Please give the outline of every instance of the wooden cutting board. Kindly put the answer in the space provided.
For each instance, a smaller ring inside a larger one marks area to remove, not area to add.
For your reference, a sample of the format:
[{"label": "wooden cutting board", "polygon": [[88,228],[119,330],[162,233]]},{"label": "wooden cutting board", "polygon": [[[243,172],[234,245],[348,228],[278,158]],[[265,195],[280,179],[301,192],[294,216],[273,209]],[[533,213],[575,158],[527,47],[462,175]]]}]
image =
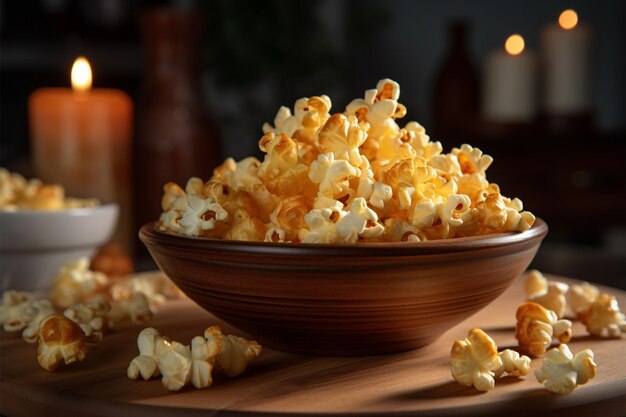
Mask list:
[{"label": "wooden cutting board", "polygon": [[[516,307],[524,300],[522,282],[519,278],[500,298],[480,312],[442,335],[440,339],[426,348],[392,355],[346,358],[301,356],[266,349],[244,374],[234,379],[215,377],[213,385],[204,391],[189,387],[175,394],[166,390],[159,379],[134,381],[126,378],[126,369],[131,359],[137,355],[136,337],[141,327],[128,327],[109,334],[84,362],[61,368],[51,373],[40,368],[36,360],[36,347],[25,343],[18,334],[0,332],[0,414],[8,416],[172,416],[223,415],[227,416],[272,415],[358,415],[368,413],[391,415],[526,415],[530,416],[547,415],[617,416],[626,414],[626,335],[616,339],[603,339],[589,336],[581,323],[574,323],[574,336],[569,345],[574,353],[589,347],[595,352],[598,369],[596,378],[568,395],[551,394],[531,375],[520,378],[507,377],[496,381],[495,389],[485,394],[458,384],[450,376],[449,355],[454,340],[464,338],[472,327],[481,327],[496,341],[500,349],[517,347],[514,332]],[[237,331],[187,300],[168,301],[156,315],[151,325],[173,339],[186,343],[195,335],[201,335],[207,326],[218,323],[228,333]],[[626,292],[602,287],[605,292],[616,295],[622,308],[626,307]],[[532,369],[540,367],[540,358],[532,361]],[[549,277],[572,283],[576,281],[557,277]]]}]

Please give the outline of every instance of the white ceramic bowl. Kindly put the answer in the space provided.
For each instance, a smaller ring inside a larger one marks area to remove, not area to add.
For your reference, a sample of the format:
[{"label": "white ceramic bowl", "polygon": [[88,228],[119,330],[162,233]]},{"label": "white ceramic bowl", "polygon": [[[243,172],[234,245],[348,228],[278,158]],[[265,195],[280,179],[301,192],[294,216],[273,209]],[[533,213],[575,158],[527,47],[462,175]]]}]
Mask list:
[{"label": "white ceramic bowl", "polygon": [[71,209],[56,211],[34,211],[0,212],[0,291],[11,289],[42,291],[48,290],[59,268],[68,261],[82,257],[91,257],[99,247],[108,241],[112,235],[117,222],[119,207],[115,204],[106,204],[96,207]]}]

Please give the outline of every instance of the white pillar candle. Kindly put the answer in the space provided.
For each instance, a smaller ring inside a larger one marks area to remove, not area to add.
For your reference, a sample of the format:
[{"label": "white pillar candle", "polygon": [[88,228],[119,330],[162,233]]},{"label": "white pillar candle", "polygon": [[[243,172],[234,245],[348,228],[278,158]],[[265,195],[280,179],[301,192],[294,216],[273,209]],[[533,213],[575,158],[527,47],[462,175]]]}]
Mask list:
[{"label": "white pillar candle", "polygon": [[549,24],[543,30],[541,36],[544,82],[543,105],[546,112],[550,114],[563,115],[582,113],[590,109],[590,51],[592,35],[589,27],[578,23],[578,18],[574,11],[568,10],[562,13],[559,19],[559,24]]},{"label": "white pillar candle", "polygon": [[518,35],[512,35],[507,40],[504,50],[493,51],[487,58],[484,69],[483,92],[483,113],[486,119],[490,121],[504,123],[522,123],[532,121],[536,113],[536,58],[532,51],[524,50],[524,42],[522,37]]}]

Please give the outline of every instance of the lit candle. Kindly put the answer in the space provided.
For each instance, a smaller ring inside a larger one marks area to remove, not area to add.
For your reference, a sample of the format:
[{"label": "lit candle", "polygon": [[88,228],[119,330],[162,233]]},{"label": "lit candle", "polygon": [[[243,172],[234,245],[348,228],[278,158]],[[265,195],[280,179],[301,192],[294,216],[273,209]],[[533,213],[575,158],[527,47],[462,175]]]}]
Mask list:
[{"label": "lit candle", "polygon": [[532,51],[525,50],[525,41],[518,33],[508,37],[502,50],[493,51],[488,57],[485,64],[483,86],[483,111],[485,118],[490,121],[504,123],[522,123],[532,121],[536,112],[536,60]]},{"label": "lit candle", "polygon": [[129,96],[120,90],[91,88],[92,76],[90,65],[85,58],[78,58],[73,65],[71,73],[72,88],[44,88],[36,90],[29,98],[29,116],[33,166],[36,176],[48,183],[57,183],[63,186],[70,197],[97,198],[103,203],[116,202],[120,205],[120,216],[118,229],[114,238],[127,249],[131,249],[131,234],[130,161],[132,126],[132,102]]},{"label": "lit candle", "polygon": [[564,10],[559,17],[558,24],[552,22],[543,29],[541,38],[542,46],[542,56],[544,68],[544,85],[543,104],[547,113],[554,115],[572,115],[584,113],[590,109],[589,85],[590,75],[590,51],[592,36],[590,28],[579,22],[578,16],[574,10]]}]

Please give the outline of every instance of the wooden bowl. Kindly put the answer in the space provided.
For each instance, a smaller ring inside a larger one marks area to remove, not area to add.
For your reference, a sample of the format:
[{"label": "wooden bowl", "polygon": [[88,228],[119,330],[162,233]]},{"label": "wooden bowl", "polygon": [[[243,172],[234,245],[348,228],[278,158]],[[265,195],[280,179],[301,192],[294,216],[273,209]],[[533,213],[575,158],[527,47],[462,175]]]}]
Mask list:
[{"label": "wooden bowl", "polygon": [[472,315],[495,299],[529,266],[549,228],[538,218],[533,227],[525,232],[421,242],[379,243],[335,245],[325,244],[291,244],[248,242],[179,236],[158,231],[153,223],[143,226],[138,234],[162,270],[195,302],[218,317],[251,335],[262,345],[280,350],[304,354],[339,356],[353,356],[396,352],[422,347],[434,341],[449,328]]}]

